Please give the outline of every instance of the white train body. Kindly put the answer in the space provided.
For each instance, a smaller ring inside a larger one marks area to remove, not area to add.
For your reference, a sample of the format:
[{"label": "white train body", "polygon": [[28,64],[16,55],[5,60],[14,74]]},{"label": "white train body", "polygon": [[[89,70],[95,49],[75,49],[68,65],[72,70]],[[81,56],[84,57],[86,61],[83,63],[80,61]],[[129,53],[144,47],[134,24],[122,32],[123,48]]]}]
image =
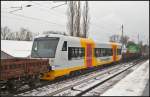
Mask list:
[{"label": "white train body", "polygon": [[33,44],[31,56],[33,58],[48,58],[49,60],[49,72],[44,75],[42,79],[49,80],[53,79],[59,76],[66,75],[73,71],[82,69],[95,67],[99,65],[103,65],[103,64],[115,62],[120,60],[121,58],[121,45],[116,43],[97,43],[90,39],[79,38],[75,37],[61,35],[55,34],[52,34],[48,35],[44,35],[36,37]]}]

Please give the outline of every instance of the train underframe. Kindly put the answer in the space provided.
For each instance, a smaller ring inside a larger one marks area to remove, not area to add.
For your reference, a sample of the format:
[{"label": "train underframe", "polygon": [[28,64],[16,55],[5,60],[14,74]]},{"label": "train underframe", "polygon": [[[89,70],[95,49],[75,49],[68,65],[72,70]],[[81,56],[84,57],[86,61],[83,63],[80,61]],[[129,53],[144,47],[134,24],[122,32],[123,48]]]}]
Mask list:
[{"label": "train underframe", "polygon": [[8,80],[1,80],[0,83],[0,89],[3,90],[7,90],[12,92],[16,92],[19,91],[22,86],[27,85],[31,88],[36,87],[37,83],[41,82],[40,81],[40,78],[41,74],[37,74],[39,75],[30,75],[22,77],[10,79]]}]

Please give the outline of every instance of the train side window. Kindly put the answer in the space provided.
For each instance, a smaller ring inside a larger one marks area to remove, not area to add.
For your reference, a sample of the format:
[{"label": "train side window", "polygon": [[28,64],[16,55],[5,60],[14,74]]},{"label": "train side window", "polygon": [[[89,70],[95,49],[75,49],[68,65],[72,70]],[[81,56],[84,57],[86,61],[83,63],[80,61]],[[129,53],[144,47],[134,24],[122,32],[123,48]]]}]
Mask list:
[{"label": "train side window", "polygon": [[100,56],[100,48],[95,48],[95,56],[98,57]]},{"label": "train side window", "polygon": [[72,57],[73,59],[76,55],[75,54],[75,48],[72,48],[73,55]]},{"label": "train side window", "polygon": [[75,57],[78,57],[78,48],[75,48]]},{"label": "train side window", "polygon": [[84,48],[80,48],[81,52],[81,57],[84,57],[85,55],[85,49]]},{"label": "train side window", "polygon": [[105,56],[108,56],[108,50],[109,49],[105,48]]},{"label": "train side window", "polygon": [[79,50],[79,57],[82,57],[82,51],[80,47]]},{"label": "train side window", "polygon": [[97,48],[97,57],[100,57],[100,48]]},{"label": "train side window", "polygon": [[80,52],[79,54],[80,48],[77,48],[77,57],[80,57]]},{"label": "train side window", "polygon": [[76,58],[78,56],[77,52],[78,54],[78,49],[76,47],[75,49],[75,56]]},{"label": "train side window", "polygon": [[103,48],[103,56],[106,56],[106,48]]},{"label": "train side window", "polygon": [[109,48],[107,48],[107,56],[111,56],[111,49]]},{"label": "train side window", "polygon": [[106,56],[109,56],[109,48],[106,48]]},{"label": "train side window", "polygon": [[81,58],[85,56],[85,52],[84,48],[76,47],[68,47],[68,60],[72,60],[70,59],[80,57]]},{"label": "train side window", "polygon": [[94,54],[96,58],[97,56],[97,50],[98,49],[94,48],[94,52],[96,54]]},{"label": "train side window", "polygon": [[111,48],[111,57],[113,54],[113,50]]},{"label": "train side window", "polygon": [[109,56],[111,56],[111,49],[109,49]]},{"label": "train side window", "polygon": [[103,48],[100,48],[100,57],[103,57],[104,56],[104,52]]},{"label": "train side window", "polygon": [[62,51],[67,51],[67,41],[64,41],[62,49]]}]

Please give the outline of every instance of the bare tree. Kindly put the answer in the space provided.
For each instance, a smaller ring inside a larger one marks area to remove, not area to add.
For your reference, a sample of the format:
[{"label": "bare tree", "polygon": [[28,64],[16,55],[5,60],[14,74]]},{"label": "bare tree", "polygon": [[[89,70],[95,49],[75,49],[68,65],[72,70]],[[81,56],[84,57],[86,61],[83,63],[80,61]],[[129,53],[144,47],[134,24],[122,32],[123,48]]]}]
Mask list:
[{"label": "bare tree", "polygon": [[1,39],[6,40],[22,40],[31,41],[33,39],[34,33],[33,33],[27,29],[25,28],[21,28],[19,32],[18,31],[16,32],[11,32],[11,31],[6,25],[5,27],[1,27]]},{"label": "bare tree", "polygon": [[109,41],[112,42],[120,42],[119,37],[119,35],[114,35],[110,36],[110,37]]},{"label": "bare tree", "polygon": [[81,11],[80,4],[81,6],[80,1],[76,1],[75,6],[75,25],[74,23],[75,27],[75,33],[77,37],[80,37],[80,32],[81,34],[80,29],[80,21],[81,15]]},{"label": "bare tree", "polygon": [[59,31],[44,31],[43,34],[58,34],[63,35],[67,35],[67,33]]},{"label": "bare tree", "polygon": [[123,36],[123,38],[118,35],[112,35],[111,37],[110,35],[109,41],[111,42],[115,42],[122,43],[126,46],[129,40],[129,37],[127,36]]},{"label": "bare tree", "polygon": [[68,16],[68,21],[67,28],[71,36],[75,35],[74,34],[74,25],[75,11],[75,1],[69,1],[68,10],[68,14],[67,12]]},{"label": "bare tree", "polygon": [[20,39],[21,40],[25,40],[26,39],[26,35],[28,31],[27,29],[23,28],[21,28],[20,31],[19,35]]},{"label": "bare tree", "polygon": [[120,40],[120,42],[124,44],[126,46],[127,46],[129,39],[129,37],[127,36],[123,36]]},{"label": "bare tree", "polygon": [[10,34],[10,30],[7,26],[3,27],[5,28],[1,27],[1,39],[6,40],[8,36],[9,32]]},{"label": "bare tree", "polygon": [[21,40],[20,33],[19,32],[15,32],[15,40]]},{"label": "bare tree", "polygon": [[83,24],[82,22],[83,35],[84,38],[87,38],[89,27],[89,19],[90,21],[89,14],[89,8],[88,1],[85,1],[85,3],[83,9]]},{"label": "bare tree", "polygon": [[7,37],[7,40],[15,40],[15,32],[10,32]]},{"label": "bare tree", "polygon": [[40,34],[39,32],[34,33],[36,32],[32,32],[33,37],[31,38],[33,39],[37,36],[41,35]]},{"label": "bare tree", "polygon": [[27,41],[31,41],[33,39],[33,35],[31,31],[27,31],[25,40]]}]

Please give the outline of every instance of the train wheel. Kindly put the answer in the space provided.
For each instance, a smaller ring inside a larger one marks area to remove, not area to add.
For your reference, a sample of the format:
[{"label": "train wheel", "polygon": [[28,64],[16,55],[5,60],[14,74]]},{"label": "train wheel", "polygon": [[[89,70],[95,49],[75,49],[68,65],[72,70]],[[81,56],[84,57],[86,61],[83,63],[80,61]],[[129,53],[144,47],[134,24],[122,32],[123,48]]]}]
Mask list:
[{"label": "train wheel", "polygon": [[41,76],[37,75],[33,78],[31,78],[31,79],[28,84],[29,84],[30,88],[36,87],[40,85],[41,85],[40,82],[40,77]]},{"label": "train wheel", "polygon": [[7,86],[6,86],[9,91],[13,92],[17,92],[21,86],[20,85],[16,80],[10,80],[9,82],[8,80]]}]

